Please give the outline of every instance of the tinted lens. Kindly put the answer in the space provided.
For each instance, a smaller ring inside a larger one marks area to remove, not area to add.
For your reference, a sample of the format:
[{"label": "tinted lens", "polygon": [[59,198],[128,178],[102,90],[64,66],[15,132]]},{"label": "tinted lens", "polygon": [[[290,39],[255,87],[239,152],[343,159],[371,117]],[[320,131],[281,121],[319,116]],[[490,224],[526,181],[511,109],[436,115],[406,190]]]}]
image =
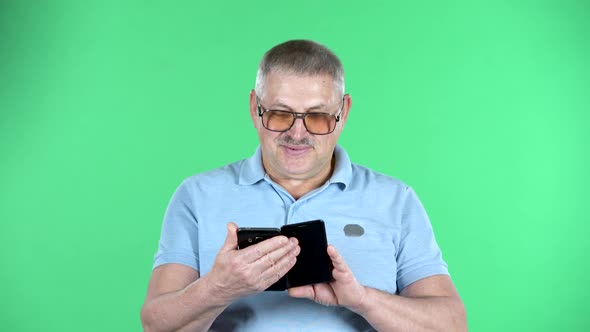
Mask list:
[{"label": "tinted lens", "polygon": [[[281,132],[289,130],[293,124],[296,118],[301,116],[295,116],[292,112],[284,111],[270,110],[264,112],[262,116],[263,125],[268,130]],[[333,115],[326,113],[306,113],[304,119],[306,128],[310,133],[322,135],[330,133],[335,129],[336,119]]]},{"label": "tinted lens", "polygon": [[264,127],[270,130],[275,131],[284,131],[289,129],[293,123],[294,117],[290,112],[278,111],[265,111],[262,118]]},{"label": "tinted lens", "polygon": [[305,119],[305,124],[308,131],[313,134],[327,134],[333,131],[335,126],[336,121],[335,117],[329,114],[323,113],[307,113]]}]

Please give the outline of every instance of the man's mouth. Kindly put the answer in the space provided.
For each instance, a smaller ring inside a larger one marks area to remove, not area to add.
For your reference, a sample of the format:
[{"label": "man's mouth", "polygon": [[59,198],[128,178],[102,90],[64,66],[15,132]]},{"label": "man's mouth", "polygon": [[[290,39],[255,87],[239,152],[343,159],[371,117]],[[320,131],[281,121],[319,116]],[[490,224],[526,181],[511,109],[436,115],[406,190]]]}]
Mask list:
[{"label": "man's mouth", "polygon": [[281,146],[288,155],[293,156],[300,156],[304,154],[311,149],[311,147],[307,145],[297,145],[283,144],[285,145],[281,145]]}]

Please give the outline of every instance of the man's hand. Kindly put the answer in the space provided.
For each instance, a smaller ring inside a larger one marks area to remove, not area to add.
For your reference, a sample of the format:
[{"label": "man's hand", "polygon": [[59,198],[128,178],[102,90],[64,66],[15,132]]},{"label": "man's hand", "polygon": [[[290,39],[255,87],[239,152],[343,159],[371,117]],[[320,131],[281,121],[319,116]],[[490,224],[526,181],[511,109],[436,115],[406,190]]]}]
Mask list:
[{"label": "man's hand", "polygon": [[327,250],[334,266],[333,273],[334,280],[328,283],[290,288],[289,295],[294,297],[307,298],[324,305],[340,305],[362,316],[378,331],[467,331],[465,309],[450,278],[446,275],[435,275],[416,281],[402,290],[401,296],[391,294],[361,285],[356,279],[344,260],[334,247],[330,245]]},{"label": "man's hand", "polygon": [[290,296],[301,298],[307,298],[324,305],[338,305],[346,307],[351,310],[356,312],[361,306],[362,302],[365,297],[366,291],[365,287],[358,282],[346,263],[342,257],[332,245],[328,245],[327,252],[332,261],[333,267],[332,275],[334,280],[328,283],[317,284],[290,288],[289,293]]},{"label": "man's hand", "polygon": [[202,278],[211,289],[211,294],[218,294],[219,299],[226,303],[230,303],[239,298],[263,291],[282,277],[295,265],[296,257],[300,251],[297,239],[283,236],[277,236],[237,251],[237,225],[230,222],[227,226],[228,231],[226,239],[217,255],[211,270]]}]

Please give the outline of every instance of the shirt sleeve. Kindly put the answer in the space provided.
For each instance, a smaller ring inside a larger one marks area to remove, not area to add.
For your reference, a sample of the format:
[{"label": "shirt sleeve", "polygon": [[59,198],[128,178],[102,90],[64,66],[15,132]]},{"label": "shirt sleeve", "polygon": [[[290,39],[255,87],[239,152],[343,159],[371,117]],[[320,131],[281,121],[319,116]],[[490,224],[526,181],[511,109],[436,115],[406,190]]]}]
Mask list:
[{"label": "shirt sleeve", "polygon": [[188,180],[185,180],[177,189],[171,199],[165,213],[161,233],[158,250],[155,255],[153,269],[161,265],[171,263],[183,264],[199,271],[198,232],[198,222],[194,212],[194,205],[191,198],[190,188]]},{"label": "shirt sleeve", "polygon": [[447,265],[442,258],[442,254],[436,242],[431,224],[425,210],[412,188],[406,188],[406,195],[402,210],[400,246],[396,258],[398,263],[397,280],[397,285],[399,291],[416,281],[434,275],[449,275]]}]

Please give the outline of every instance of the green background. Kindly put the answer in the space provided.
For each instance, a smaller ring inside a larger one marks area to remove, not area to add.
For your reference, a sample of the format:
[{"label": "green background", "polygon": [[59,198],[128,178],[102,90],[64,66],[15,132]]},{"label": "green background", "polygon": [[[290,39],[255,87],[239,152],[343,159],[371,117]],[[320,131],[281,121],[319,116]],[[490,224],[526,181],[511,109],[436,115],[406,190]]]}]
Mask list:
[{"label": "green background", "polygon": [[340,141],[355,162],[399,178],[415,188],[426,207],[456,285],[466,305],[471,331],[586,331],[590,329],[588,190],[590,183],[590,3],[586,1],[298,1],[294,2],[162,1],[0,1],[0,329],[4,331],[140,331],[139,316],[166,206],[177,185],[186,177],[252,155],[258,141],[248,115],[248,91],[253,87],[258,60],[269,47],[292,38],[311,38],[331,47],[342,59],[354,105]]}]

